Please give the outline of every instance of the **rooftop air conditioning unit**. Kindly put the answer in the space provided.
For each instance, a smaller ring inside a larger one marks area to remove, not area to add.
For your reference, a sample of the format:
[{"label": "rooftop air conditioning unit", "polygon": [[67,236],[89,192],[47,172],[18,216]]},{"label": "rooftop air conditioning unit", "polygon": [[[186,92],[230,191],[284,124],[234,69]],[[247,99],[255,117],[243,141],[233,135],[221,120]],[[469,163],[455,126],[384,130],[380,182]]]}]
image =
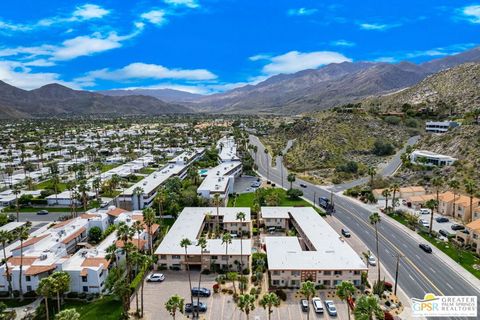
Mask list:
[{"label": "rooftop air conditioning unit", "polygon": [[47,259],[47,255],[46,254],[42,254],[40,257],[40,260],[46,260]]}]

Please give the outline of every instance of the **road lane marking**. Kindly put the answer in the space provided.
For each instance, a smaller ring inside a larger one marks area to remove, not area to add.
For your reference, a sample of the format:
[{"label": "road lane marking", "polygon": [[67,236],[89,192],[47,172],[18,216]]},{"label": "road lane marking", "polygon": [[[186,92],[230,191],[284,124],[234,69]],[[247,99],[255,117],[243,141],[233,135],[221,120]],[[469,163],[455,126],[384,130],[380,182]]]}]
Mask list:
[{"label": "road lane marking", "polygon": [[444,283],[451,289],[454,290],[454,288],[447,282]]}]

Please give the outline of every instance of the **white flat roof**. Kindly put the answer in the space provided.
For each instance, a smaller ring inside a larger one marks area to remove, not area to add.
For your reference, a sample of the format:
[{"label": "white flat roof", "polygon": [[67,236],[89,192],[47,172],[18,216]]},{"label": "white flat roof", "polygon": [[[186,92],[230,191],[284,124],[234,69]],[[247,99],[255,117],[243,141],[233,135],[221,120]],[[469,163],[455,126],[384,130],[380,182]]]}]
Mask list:
[{"label": "white flat roof", "polygon": [[[364,270],[368,268],[365,263],[361,258],[339,234],[311,207],[290,207],[288,212],[298,225],[301,231],[313,246],[312,251],[306,251],[302,250],[298,237],[274,237],[266,236],[265,239],[267,252],[268,266],[270,270]],[[264,207],[261,208],[263,213]]]},{"label": "white flat roof", "polygon": [[171,163],[166,166],[161,169],[161,170],[154,172],[135,184],[130,187],[123,192],[123,195],[133,195],[133,190],[138,187],[142,188],[144,194],[148,194],[156,188],[162,184],[168,179],[173,176],[181,172],[186,166],[182,164],[173,164]]},{"label": "white flat roof", "polygon": [[[175,222],[155,252],[155,254],[181,255],[185,255],[185,249],[180,246],[181,239],[188,238],[193,244],[187,248],[189,254],[200,254],[200,247],[196,246],[198,236],[207,212],[214,220],[216,215],[216,207],[186,207],[180,214]],[[234,218],[238,212],[244,212],[246,216],[245,222],[251,222],[250,208],[242,207],[219,207],[219,215],[224,217],[225,222],[235,221],[240,222]],[[228,249],[229,255],[240,255],[241,247],[240,243],[243,241],[243,255],[251,255],[251,239],[232,239],[232,243],[228,245]],[[222,244],[222,239],[207,239],[206,255],[221,255],[225,254],[225,244]]]},{"label": "white flat roof", "polygon": [[227,188],[229,180],[229,176],[232,171],[235,171],[242,165],[241,162],[232,162],[228,163],[223,163],[214,168],[210,168],[207,175],[198,188],[199,191],[203,190],[207,190],[211,192],[217,192],[221,191],[225,192]]},{"label": "white flat roof", "polygon": [[412,152],[412,154],[422,156],[429,157],[433,157],[438,159],[453,160],[457,160],[457,159],[447,155],[444,155],[429,151],[425,150],[416,150]]},{"label": "white flat roof", "polygon": [[262,207],[261,210],[261,217],[264,218],[277,218],[286,219],[290,218],[289,213],[293,207]]}]

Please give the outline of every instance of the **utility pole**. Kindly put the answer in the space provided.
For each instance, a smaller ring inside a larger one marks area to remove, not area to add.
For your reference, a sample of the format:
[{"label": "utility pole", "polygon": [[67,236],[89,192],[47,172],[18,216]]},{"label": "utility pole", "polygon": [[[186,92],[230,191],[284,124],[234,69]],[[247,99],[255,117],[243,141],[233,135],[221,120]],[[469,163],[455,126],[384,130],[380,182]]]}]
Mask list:
[{"label": "utility pole", "polygon": [[280,163],[281,179],[281,185],[283,189],[284,178],[283,167],[283,157],[282,155],[278,156],[280,157]]},{"label": "utility pole", "polygon": [[314,191],[314,195],[313,200],[314,208],[316,205],[316,191]]},{"label": "utility pole", "polygon": [[395,281],[394,290],[394,295],[398,294],[397,293],[398,274],[399,272],[399,264],[400,258],[404,257],[404,255],[399,254],[401,253],[397,253],[393,255],[397,260],[396,261]]}]

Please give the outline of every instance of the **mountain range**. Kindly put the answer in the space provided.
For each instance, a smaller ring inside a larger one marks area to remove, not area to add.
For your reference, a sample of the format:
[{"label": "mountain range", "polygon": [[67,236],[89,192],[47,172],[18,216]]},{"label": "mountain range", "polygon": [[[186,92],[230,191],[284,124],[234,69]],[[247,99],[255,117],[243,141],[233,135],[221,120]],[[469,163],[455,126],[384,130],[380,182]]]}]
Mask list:
[{"label": "mountain range", "polygon": [[414,86],[435,73],[469,62],[480,62],[480,46],[468,51],[419,64],[407,62],[394,63],[376,62],[347,62],[331,64],[319,68],[300,71],[296,73],[275,75],[255,85],[248,85],[224,92],[210,95],[201,95],[170,89],[149,89],[115,90],[95,92],[75,90],[56,84],[50,84],[34,90],[28,91],[17,88],[0,81],[0,118],[14,118],[61,114],[89,114],[93,113],[114,114],[156,114],[202,112],[223,113],[255,113],[296,114],[320,110],[369,97],[390,94],[400,90]]}]

